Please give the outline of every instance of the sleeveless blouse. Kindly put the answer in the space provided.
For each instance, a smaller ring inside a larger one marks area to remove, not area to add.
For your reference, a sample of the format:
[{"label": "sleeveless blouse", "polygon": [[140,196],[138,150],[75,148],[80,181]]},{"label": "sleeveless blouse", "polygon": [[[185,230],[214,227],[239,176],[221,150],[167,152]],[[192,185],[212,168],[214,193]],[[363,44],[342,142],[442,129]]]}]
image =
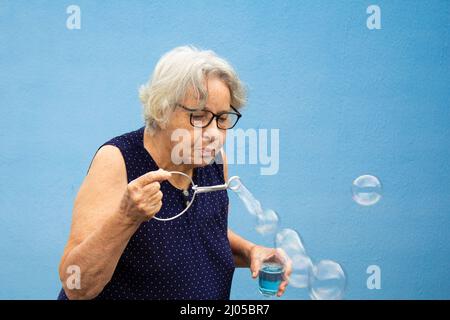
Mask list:
[{"label": "sleeveless blouse", "polygon": [[[152,219],[141,224],[127,245],[118,263],[111,280],[95,299],[154,299],[199,300],[206,299],[225,300],[229,299],[232,279],[235,268],[227,231],[228,206],[229,202],[227,190],[197,194],[193,203],[189,210],[177,219],[165,222]],[[125,161],[128,183],[146,173],[160,169],[143,145],[144,127],[135,131],[129,132],[111,139],[99,147],[106,145],[113,145],[119,149]],[[176,188],[168,181],[164,181],[160,183],[163,195],[162,208],[155,216],[165,218],[174,216],[185,208],[185,196],[181,190]],[[206,166],[194,168],[193,177],[194,183],[200,186],[224,184],[223,165],[214,161]],[[61,289],[58,299],[67,299],[65,292]],[[189,187],[189,199],[193,198],[193,189]]]}]

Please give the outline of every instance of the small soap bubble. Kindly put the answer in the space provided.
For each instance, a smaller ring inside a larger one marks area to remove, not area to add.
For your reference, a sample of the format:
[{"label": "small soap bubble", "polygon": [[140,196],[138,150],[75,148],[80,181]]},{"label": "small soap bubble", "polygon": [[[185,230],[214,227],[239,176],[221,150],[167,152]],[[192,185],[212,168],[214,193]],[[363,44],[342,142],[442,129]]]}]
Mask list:
[{"label": "small soap bubble", "polygon": [[375,204],[381,199],[382,193],[382,186],[380,181],[377,177],[370,175],[362,175],[355,179],[352,184],[352,197],[355,202],[361,205],[366,206],[370,206]]},{"label": "small soap bubble", "polygon": [[329,260],[322,260],[313,266],[309,286],[309,294],[312,300],[339,300],[343,299],[346,286],[346,276],[341,266],[336,262]]}]

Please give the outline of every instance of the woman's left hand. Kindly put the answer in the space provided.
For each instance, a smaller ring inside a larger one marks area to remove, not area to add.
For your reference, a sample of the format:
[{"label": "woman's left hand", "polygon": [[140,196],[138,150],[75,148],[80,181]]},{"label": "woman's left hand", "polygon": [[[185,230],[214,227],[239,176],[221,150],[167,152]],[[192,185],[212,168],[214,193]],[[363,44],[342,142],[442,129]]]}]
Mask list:
[{"label": "woman's left hand", "polygon": [[260,268],[262,264],[265,260],[273,260],[278,262],[284,265],[285,271],[283,276],[283,280],[280,284],[278,289],[277,296],[281,297],[285,290],[288,284],[288,280],[290,275],[292,271],[291,261],[289,258],[282,250],[255,245],[250,251],[250,269],[253,277],[255,280],[258,276]]}]

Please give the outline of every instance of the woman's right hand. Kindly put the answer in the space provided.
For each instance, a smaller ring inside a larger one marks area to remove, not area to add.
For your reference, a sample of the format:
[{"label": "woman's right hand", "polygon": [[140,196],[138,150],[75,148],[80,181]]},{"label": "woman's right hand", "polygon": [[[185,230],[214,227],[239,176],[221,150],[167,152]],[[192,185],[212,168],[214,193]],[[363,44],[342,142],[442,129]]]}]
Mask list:
[{"label": "woman's right hand", "polygon": [[169,172],[162,169],[149,172],[137,178],[129,183],[123,196],[120,205],[120,212],[125,215],[130,222],[139,224],[152,218],[159,212],[162,206],[162,202],[163,194],[160,189],[160,182],[168,179],[172,176]]}]

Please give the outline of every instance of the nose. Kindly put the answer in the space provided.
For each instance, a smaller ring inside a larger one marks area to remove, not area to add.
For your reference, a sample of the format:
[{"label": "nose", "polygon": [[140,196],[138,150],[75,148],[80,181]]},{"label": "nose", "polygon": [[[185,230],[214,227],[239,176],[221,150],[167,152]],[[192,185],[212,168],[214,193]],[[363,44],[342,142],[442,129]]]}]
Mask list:
[{"label": "nose", "polygon": [[208,141],[210,142],[214,142],[220,138],[220,132],[216,125],[214,123],[214,126],[209,125],[209,126],[203,129],[203,139]]}]

